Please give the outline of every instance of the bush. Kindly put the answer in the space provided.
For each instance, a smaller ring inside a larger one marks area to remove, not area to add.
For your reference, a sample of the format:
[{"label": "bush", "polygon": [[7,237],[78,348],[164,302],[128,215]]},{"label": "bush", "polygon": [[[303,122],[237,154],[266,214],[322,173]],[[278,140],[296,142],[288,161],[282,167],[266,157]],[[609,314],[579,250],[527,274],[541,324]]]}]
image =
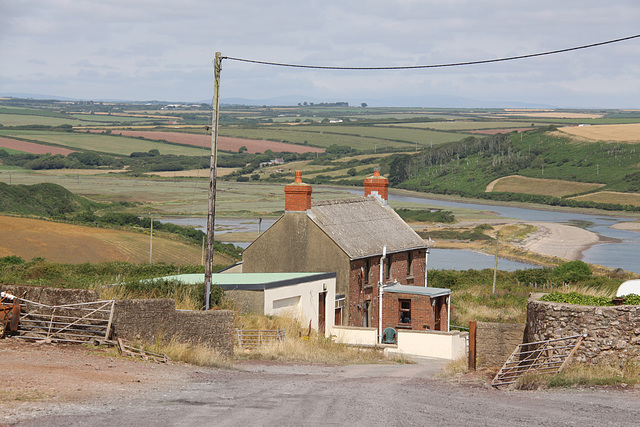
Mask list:
[{"label": "bush", "polygon": [[553,279],[566,283],[574,283],[587,278],[591,277],[591,270],[588,264],[587,264],[582,261],[577,260],[575,261],[570,261],[562,264],[554,269],[553,274]]}]

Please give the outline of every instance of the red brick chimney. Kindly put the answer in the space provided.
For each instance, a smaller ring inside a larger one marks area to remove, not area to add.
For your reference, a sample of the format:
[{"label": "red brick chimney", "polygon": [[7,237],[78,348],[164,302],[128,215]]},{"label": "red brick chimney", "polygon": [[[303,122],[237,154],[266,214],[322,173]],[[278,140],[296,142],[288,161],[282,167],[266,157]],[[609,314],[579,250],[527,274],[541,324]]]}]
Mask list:
[{"label": "red brick chimney", "polygon": [[374,175],[366,178],[364,181],[364,193],[365,197],[374,194],[378,194],[383,200],[388,201],[388,194],[389,180],[386,178],[381,176],[379,170],[374,170]]},{"label": "red brick chimney", "polygon": [[295,179],[294,183],[286,185],[284,189],[285,195],[285,212],[306,212],[311,206],[311,199],[312,189],[311,185],[302,182],[301,171],[295,171]]}]

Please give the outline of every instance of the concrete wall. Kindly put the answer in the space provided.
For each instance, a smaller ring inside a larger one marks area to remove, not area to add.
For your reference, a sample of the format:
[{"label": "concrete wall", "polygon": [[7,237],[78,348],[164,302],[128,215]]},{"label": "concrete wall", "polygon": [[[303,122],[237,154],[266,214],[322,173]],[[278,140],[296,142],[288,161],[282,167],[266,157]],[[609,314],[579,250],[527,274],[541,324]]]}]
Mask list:
[{"label": "concrete wall", "polygon": [[326,337],[329,337],[334,324],[335,316],[336,278],[327,278],[298,284],[267,289],[264,293],[264,314],[271,315],[290,315],[297,319],[303,327],[311,324],[312,329],[319,331],[319,301],[321,293],[326,292],[324,314],[325,320],[324,329]]},{"label": "concrete wall", "polygon": [[586,336],[576,353],[574,357],[582,361],[610,361],[640,358],[640,306],[633,306],[629,305],[600,307],[586,306],[539,301],[540,293],[531,297],[527,306],[527,342],[533,342],[582,334]]},{"label": "concrete wall", "polygon": [[363,345],[372,346],[377,344],[377,328],[368,328],[344,326],[336,326],[331,330],[331,335],[333,335],[336,342],[354,345]]},{"label": "concrete wall", "polygon": [[391,354],[395,353],[409,355],[439,358],[450,360],[454,360],[466,356],[467,348],[468,333],[456,331],[449,332],[429,331],[398,330],[397,346],[397,350],[388,349],[387,352]]},{"label": "concrete wall", "polygon": [[481,322],[477,322],[476,333],[476,345],[477,367],[501,367],[519,344],[524,343],[525,324],[512,324]]},{"label": "concrete wall", "polygon": [[[279,272],[336,272],[336,292],[345,294],[348,300],[349,276],[349,259],[343,251],[314,223],[307,217],[306,212],[287,212],[252,243],[243,253],[243,273]],[[348,314],[346,311],[343,315],[343,322],[347,322]],[[348,311],[348,305],[344,308]]]},{"label": "concrete wall", "polygon": [[[467,350],[468,333],[456,331],[449,332],[429,331],[414,331],[398,330],[397,346],[383,345],[386,354],[390,354],[431,357],[453,360],[466,356]],[[373,346],[377,344],[377,329],[356,327],[335,326],[332,331],[335,341],[353,345]]]},{"label": "concrete wall", "polygon": [[256,314],[264,314],[264,305],[265,307],[264,293],[261,291],[235,290],[225,290],[225,298],[228,298],[233,301],[235,309],[240,313],[245,314],[249,313]]}]

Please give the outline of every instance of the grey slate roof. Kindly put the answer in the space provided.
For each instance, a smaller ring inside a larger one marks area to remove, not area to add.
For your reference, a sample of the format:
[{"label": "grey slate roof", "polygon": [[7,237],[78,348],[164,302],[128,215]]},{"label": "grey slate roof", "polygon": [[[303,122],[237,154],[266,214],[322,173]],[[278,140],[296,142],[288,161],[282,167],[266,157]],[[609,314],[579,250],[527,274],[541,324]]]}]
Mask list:
[{"label": "grey slate roof", "polygon": [[392,209],[375,197],[370,196],[335,200],[313,202],[308,214],[309,218],[316,224],[352,259],[381,255],[384,245],[387,249],[387,253],[399,252],[414,249],[426,248],[427,246],[423,239],[395,213]]},{"label": "grey slate roof", "polygon": [[450,289],[443,288],[425,287],[409,285],[404,285],[397,284],[393,285],[388,285],[383,287],[383,291],[387,292],[420,295],[425,295],[434,298],[451,294]]}]

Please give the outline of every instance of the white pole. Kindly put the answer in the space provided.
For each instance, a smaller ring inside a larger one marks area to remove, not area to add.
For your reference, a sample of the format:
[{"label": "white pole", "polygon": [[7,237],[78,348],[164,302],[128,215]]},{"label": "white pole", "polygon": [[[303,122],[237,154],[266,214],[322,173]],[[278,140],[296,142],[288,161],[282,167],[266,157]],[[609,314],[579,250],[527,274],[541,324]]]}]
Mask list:
[{"label": "white pole", "polygon": [[450,313],[451,305],[451,294],[449,294],[448,298],[447,296],[448,314],[448,319],[447,328],[447,332],[450,332],[450,325],[451,311]]},{"label": "white pole", "polygon": [[428,246],[425,253],[425,287],[428,287],[428,277],[427,279],[428,271],[428,257],[430,249]]},{"label": "white pole", "polygon": [[386,257],[386,246],[383,246],[383,251],[382,256],[380,262],[379,285],[379,313],[378,341],[381,345],[382,341],[382,317],[383,309],[382,311],[383,291],[383,285],[384,265],[384,261]]}]

